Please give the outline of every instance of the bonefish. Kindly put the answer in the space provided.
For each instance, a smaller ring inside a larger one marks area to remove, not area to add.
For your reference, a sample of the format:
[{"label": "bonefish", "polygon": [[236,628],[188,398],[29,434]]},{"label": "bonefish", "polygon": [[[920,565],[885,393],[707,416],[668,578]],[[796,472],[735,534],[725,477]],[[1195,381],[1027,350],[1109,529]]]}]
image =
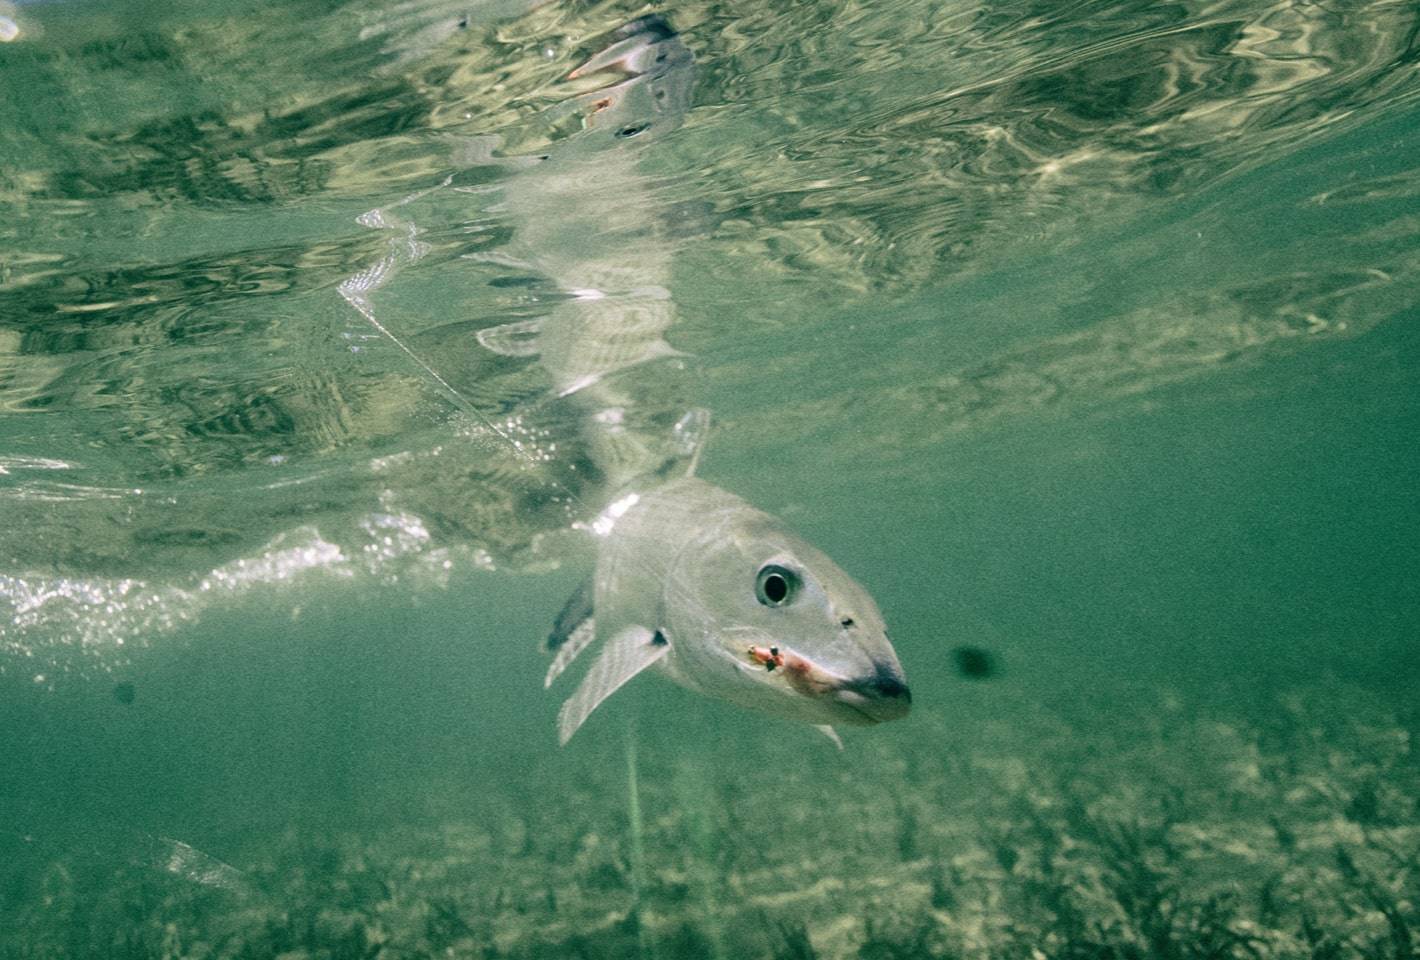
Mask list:
[{"label": "bonefish", "polygon": [[698,479],[686,478],[616,499],[592,526],[599,541],[595,578],[570,601],[548,641],[555,655],[546,681],[549,686],[584,645],[602,643],[597,659],[558,715],[559,737],[565,744],[598,705],[638,673],[652,667],[688,689],[744,707],[820,726],[871,724],[907,715],[912,700],[900,663],[888,639],[882,618],[871,596],[828,557],[785,528],[781,522],[729,492]]}]

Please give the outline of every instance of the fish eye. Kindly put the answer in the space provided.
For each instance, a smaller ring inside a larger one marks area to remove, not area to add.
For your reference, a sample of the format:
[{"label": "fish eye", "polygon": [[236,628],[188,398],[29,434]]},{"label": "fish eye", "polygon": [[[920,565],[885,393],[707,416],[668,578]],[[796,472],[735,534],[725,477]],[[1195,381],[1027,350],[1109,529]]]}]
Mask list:
[{"label": "fish eye", "polygon": [[629,139],[639,135],[649,128],[649,124],[642,124],[638,125],[629,125],[617,131],[615,135],[619,138],[624,139]]},{"label": "fish eye", "polygon": [[767,564],[758,571],[755,585],[756,597],[761,604],[773,607],[782,607],[791,601],[800,584],[800,578],[793,570],[777,564]]}]

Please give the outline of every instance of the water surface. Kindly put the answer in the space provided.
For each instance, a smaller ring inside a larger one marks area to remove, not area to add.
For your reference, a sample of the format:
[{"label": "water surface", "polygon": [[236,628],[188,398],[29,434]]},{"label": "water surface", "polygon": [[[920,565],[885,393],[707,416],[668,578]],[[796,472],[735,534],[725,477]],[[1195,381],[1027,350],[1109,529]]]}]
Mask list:
[{"label": "water surface", "polygon": [[[638,159],[647,234],[668,252],[674,356],[628,373],[645,425],[703,406],[715,420],[700,474],[788,520],[875,593],[914,687],[912,718],[847,736],[842,754],[812,731],[737,712],[647,680],[625,691],[559,752],[538,642],[592,558],[574,524],[602,506],[572,419],[531,362],[481,351],[477,331],[547,315],[563,301],[557,280],[526,265],[558,232],[509,208],[521,157],[555,155],[577,141],[565,75],[643,7],[622,5],[51,2],[0,9],[18,31],[0,55],[0,794],[5,956],[615,956],[1408,955],[1417,941],[1417,542],[1420,78],[1411,3],[698,4],[661,8],[697,58],[693,109]],[[340,296],[341,285],[386,260],[396,267],[372,296],[382,323],[469,399],[464,409]],[[625,744],[635,724],[642,838],[628,820]],[[530,464],[488,430],[492,422],[548,456]],[[991,676],[963,676],[960,647],[989,651]]]}]

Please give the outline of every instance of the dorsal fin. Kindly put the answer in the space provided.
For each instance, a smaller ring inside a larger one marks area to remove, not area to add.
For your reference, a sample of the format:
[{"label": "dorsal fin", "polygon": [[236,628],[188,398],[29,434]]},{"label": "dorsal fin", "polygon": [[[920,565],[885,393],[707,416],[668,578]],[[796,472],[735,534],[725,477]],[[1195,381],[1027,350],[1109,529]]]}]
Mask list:
[{"label": "dorsal fin", "polygon": [[667,654],[669,645],[663,633],[640,626],[633,626],[625,629],[607,641],[597,659],[574,693],[561,707],[558,718],[559,740],[564,746],[596,707],[635,676]]},{"label": "dorsal fin", "polygon": [[697,407],[689,410],[678,420],[673,429],[677,450],[685,464],[684,476],[691,477],[695,475],[702,450],[709,435],[711,420],[710,412],[704,408]]}]

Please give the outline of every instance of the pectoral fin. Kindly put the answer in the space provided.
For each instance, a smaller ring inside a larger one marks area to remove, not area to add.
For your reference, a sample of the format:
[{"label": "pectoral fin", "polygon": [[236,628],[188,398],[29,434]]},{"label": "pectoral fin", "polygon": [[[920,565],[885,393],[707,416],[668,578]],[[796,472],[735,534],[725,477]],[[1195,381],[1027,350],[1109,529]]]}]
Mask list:
[{"label": "pectoral fin", "polygon": [[640,626],[627,628],[610,638],[575,692],[562,706],[558,719],[559,741],[565,745],[596,707],[635,676],[665,655],[669,647],[663,634]]},{"label": "pectoral fin", "polygon": [[544,689],[548,688],[566,669],[572,662],[591,642],[595,637],[595,620],[589,617],[579,622],[567,635],[562,642],[555,647],[556,653],[547,670],[544,681]]},{"label": "pectoral fin", "polygon": [[844,744],[834,728],[830,725],[815,725],[815,729],[827,737],[840,751],[844,749]]},{"label": "pectoral fin", "polygon": [[595,638],[594,601],[595,586],[593,578],[588,577],[579,586],[566,603],[556,619],[546,642],[546,648],[554,657],[545,675],[544,688],[548,688]]}]

